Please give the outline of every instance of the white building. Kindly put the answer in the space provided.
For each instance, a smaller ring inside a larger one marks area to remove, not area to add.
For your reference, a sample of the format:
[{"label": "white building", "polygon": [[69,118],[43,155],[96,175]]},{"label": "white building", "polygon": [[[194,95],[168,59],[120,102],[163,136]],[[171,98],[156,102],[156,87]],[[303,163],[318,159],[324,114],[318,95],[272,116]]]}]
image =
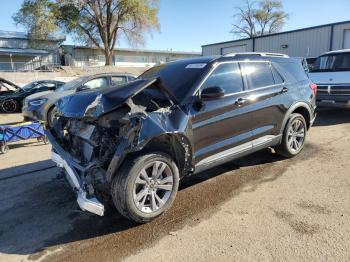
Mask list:
[{"label": "white building", "polygon": [[[201,53],[191,52],[172,51],[156,50],[139,49],[121,48],[116,48],[114,51],[113,60],[113,64],[119,67],[150,67],[156,64],[164,63],[170,61],[188,57],[201,56]],[[105,58],[103,50],[96,48],[92,47],[88,47],[68,45],[61,45],[61,52],[65,59],[65,65],[76,67],[82,67],[101,66],[105,65]]]},{"label": "white building", "polygon": [[59,36],[50,36],[48,40],[39,40],[31,41],[26,33],[20,32],[4,31],[0,30],[0,71],[29,71],[49,65],[56,64],[60,64],[58,53],[58,48],[65,39],[65,37]]},{"label": "white building", "polygon": [[316,57],[325,52],[334,50],[345,49],[350,49],[350,21],[345,21],[343,22],[335,23],[295,30],[256,37],[211,44],[205,45],[202,46],[202,53],[204,56],[213,55],[222,55],[233,52],[270,52],[287,54],[292,57],[302,57],[311,58]]}]

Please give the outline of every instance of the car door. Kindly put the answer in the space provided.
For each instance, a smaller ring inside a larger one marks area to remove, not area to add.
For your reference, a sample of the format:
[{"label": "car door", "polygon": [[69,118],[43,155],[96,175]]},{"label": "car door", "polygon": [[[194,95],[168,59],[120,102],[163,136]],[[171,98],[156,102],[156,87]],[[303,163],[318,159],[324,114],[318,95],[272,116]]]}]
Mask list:
[{"label": "car door", "polygon": [[249,150],[251,147],[251,128],[249,116],[245,110],[246,94],[239,64],[236,62],[225,62],[217,65],[212,71],[200,87],[199,92],[202,93],[206,89],[216,87],[221,88],[224,92],[224,96],[217,99],[200,99],[199,105],[195,102],[191,109],[192,117],[193,141],[195,160],[196,164],[200,165],[204,163],[208,164],[221,158],[230,153],[227,151],[239,146],[243,149]]},{"label": "car door", "polygon": [[287,95],[288,89],[284,80],[277,70],[272,66],[270,62],[264,61],[257,61],[253,62],[241,62],[242,71],[248,88],[248,93],[250,98],[247,105],[253,113],[252,118],[253,146],[256,146],[260,143],[272,139],[280,134],[281,125],[283,121],[285,113],[285,110],[283,106],[283,98]]}]

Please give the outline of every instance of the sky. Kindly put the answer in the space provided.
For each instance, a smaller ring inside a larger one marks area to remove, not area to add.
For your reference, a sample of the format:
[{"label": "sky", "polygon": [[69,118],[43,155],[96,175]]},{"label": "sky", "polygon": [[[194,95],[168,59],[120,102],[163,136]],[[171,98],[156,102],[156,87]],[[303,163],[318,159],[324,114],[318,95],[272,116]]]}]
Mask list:
[{"label": "sky", "polygon": [[[147,36],[145,45],[135,47],[160,50],[187,51],[201,51],[201,46],[207,44],[224,41],[228,41],[233,39],[233,35],[229,33],[232,28],[233,18],[236,6],[240,6],[244,4],[245,0],[160,0],[160,9],[158,17],[161,27],[161,32],[153,32],[152,36]],[[289,17],[282,31],[291,30],[347,20],[350,20],[350,0],[282,0],[284,7],[284,11],[288,13]],[[0,14],[0,30],[17,31],[24,31],[22,27],[18,27],[13,23],[12,16],[21,6],[22,0],[0,0],[1,5]],[[120,41],[117,47],[130,47],[130,44],[124,41]],[[65,44],[77,44],[68,36]]]}]

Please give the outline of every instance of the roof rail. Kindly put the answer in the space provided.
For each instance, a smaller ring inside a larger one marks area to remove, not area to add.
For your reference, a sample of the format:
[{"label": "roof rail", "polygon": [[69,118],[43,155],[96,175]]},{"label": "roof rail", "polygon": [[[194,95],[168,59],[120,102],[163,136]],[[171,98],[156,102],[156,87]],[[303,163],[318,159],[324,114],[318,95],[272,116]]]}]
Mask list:
[{"label": "roof rail", "polygon": [[276,53],[272,53],[256,52],[242,52],[238,53],[229,53],[223,56],[226,57],[233,57],[238,55],[242,56],[243,55],[256,55],[264,57],[280,57],[289,58],[289,56],[285,54]]}]

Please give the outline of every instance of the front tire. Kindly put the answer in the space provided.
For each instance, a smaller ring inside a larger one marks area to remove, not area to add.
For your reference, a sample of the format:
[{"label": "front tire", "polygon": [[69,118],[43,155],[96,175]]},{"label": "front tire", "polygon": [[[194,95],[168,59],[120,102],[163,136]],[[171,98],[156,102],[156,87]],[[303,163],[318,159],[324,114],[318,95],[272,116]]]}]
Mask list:
[{"label": "front tire", "polygon": [[113,201],[116,208],[123,216],[137,223],[146,223],[158,217],[170,208],[177,194],[179,182],[179,172],[176,165],[169,155],[161,153],[152,153],[130,159],[125,162],[116,176],[113,180],[111,190]]},{"label": "front tire", "polygon": [[49,128],[52,128],[57,115],[57,111],[56,107],[52,107],[49,111],[47,115],[47,123]]},{"label": "front tire", "polygon": [[281,145],[276,148],[276,152],[281,155],[285,157],[290,158],[295,156],[299,154],[302,150],[304,146],[307,133],[307,127],[305,119],[302,115],[297,113],[292,113],[283,134],[282,141]]},{"label": "front tire", "polygon": [[18,101],[14,99],[7,99],[1,104],[1,108],[3,112],[8,113],[14,113],[20,111],[20,105]]}]

